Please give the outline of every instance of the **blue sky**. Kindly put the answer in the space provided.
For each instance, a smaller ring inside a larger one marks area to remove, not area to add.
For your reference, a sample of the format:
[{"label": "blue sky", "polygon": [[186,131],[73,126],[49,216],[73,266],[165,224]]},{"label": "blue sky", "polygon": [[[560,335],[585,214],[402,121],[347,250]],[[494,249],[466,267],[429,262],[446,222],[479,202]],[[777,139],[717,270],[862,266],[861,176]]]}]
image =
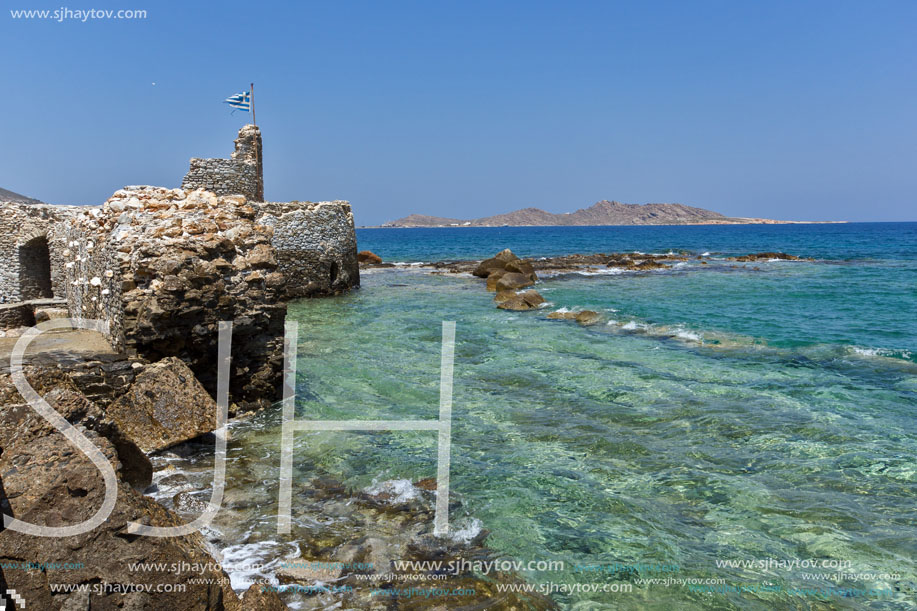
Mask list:
[{"label": "blue sky", "polygon": [[100,203],[123,184],[179,185],[191,156],[227,156],[246,115],[231,112],[221,100],[255,82],[257,119],[264,133],[266,198],[273,200],[350,199],[359,224],[375,224],[414,212],[468,218],[533,206],[564,213],[608,198],[631,203],[680,202],[734,215],[790,219],[917,220],[917,2],[474,2],[171,2],[94,0],[69,9],[124,8],[148,10],[147,20],[92,20],[88,23],[13,19],[7,9],[58,8],[62,5],[36,0],[8,0],[0,17],[3,134],[0,149],[0,186],[54,203]]}]

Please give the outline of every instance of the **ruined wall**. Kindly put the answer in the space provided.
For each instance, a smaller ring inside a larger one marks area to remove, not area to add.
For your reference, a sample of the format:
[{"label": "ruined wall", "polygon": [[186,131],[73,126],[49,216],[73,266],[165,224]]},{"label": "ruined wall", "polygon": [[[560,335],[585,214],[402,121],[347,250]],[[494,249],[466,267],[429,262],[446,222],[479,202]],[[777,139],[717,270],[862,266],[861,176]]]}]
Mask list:
[{"label": "ruined wall", "polygon": [[45,261],[55,297],[65,297],[71,317],[107,320],[112,347],[152,361],[174,355],[187,362],[203,385],[213,394],[216,386],[215,362],[218,321],[234,320],[231,400],[243,409],[262,408],[278,398],[286,301],[292,298],[335,294],[359,285],[353,217],[348,202],[307,202],[267,203],[249,202],[241,195],[218,196],[211,192],[136,186],[118,190],[102,207],[66,207],[6,204],[0,207],[0,303],[18,302],[22,297],[23,245],[46,239]]},{"label": "ruined wall", "polygon": [[63,272],[65,243],[64,232],[75,207],[60,207],[43,204],[26,204],[15,202],[0,202],[0,303],[11,303],[31,299],[63,296],[65,292],[65,276]]},{"label": "ruined wall", "polygon": [[356,238],[353,217],[349,203],[342,201],[328,202],[300,202],[255,204],[258,222],[273,228],[272,244],[276,250],[279,270],[287,278],[284,285],[285,297],[290,298],[336,294],[359,285],[359,269],[356,254]]},{"label": "ruined wall", "polygon": [[264,200],[263,175],[263,160],[262,141],[259,128],[253,125],[247,125],[241,128],[235,143],[235,149],[230,159],[214,158],[192,158],[189,171],[182,183],[182,188],[187,191],[202,189],[220,195],[240,194],[250,201],[260,202]]},{"label": "ruined wall", "polygon": [[218,321],[230,320],[234,323],[230,392],[230,400],[243,410],[267,406],[278,398],[281,371],[283,326],[286,308],[282,298],[284,281],[271,246],[272,228],[257,222],[255,209],[239,195],[217,197],[214,193],[152,187],[131,187],[117,191],[99,210],[78,214],[68,233],[68,304],[72,315],[108,320],[111,326],[110,339],[113,346],[155,361],[171,355],[185,360],[208,391],[215,394]]}]

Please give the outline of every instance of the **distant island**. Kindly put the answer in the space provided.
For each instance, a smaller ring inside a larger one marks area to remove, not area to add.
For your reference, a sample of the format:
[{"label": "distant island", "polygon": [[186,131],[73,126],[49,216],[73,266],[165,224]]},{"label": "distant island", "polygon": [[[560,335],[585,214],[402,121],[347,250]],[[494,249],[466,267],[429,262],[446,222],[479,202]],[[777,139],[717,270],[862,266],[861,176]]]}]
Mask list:
[{"label": "distant island", "polygon": [[2,188],[0,188],[0,202],[14,202],[26,204],[39,204],[44,203],[39,200],[22,195]]},{"label": "distant island", "polygon": [[414,214],[382,224],[382,227],[487,227],[514,226],[587,226],[610,225],[700,225],[723,224],[784,224],[805,223],[801,221],[786,221],[757,218],[728,217],[717,212],[676,203],[627,204],[614,201],[603,200],[587,208],[580,209],[574,212],[557,214],[531,207],[492,216],[469,220]]}]

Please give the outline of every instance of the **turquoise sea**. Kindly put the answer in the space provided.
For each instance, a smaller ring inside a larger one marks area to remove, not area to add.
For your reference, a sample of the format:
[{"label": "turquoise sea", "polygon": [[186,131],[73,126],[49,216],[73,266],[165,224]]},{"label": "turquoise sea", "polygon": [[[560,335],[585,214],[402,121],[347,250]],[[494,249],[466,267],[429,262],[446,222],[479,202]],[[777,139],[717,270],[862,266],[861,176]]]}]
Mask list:
[{"label": "turquoise sea", "polygon": [[[453,525],[468,532],[489,529],[488,545],[508,559],[564,561],[565,569],[521,572],[530,583],[631,584],[630,592],[558,592],[551,596],[566,609],[917,609],[917,223],[744,226],[403,229],[358,229],[359,245],[402,267],[364,271],[361,289],[343,296],[292,303],[288,315],[299,322],[298,418],[434,419],[438,411],[441,321],[456,321],[452,464]],[[545,278],[535,287],[550,303],[540,311],[498,311],[478,277],[432,274],[418,262],[485,258],[506,247],[521,256],[630,251],[709,255],[707,266],[692,258],[666,270],[639,273],[610,271]],[[256,508],[217,516],[227,558],[272,560],[295,552],[295,543],[275,535],[280,408],[233,427],[228,498],[251,493],[251,481],[262,482]],[[296,436],[296,481],[329,474],[358,489],[389,480],[415,480],[435,476],[436,435],[408,433],[303,433]],[[599,311],[603,322],[589,327],[545,317],[559,308]],[[765,251],[782,251],[814,260],[736,263],[723,257]],[[206,459],[182,459],[184,468],[205,470]],[[314,529],[328,526],[316,515]]]}]

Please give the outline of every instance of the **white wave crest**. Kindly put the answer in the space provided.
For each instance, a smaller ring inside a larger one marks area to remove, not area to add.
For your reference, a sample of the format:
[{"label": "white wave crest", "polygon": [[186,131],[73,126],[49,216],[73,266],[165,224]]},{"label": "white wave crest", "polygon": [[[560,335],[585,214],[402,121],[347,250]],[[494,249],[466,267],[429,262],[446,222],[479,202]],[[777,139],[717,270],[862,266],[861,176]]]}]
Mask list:
[{"label": "white wave crest", "polygon": [[387,480],[380,482],[374,479],[372,485],[364,488],[364,492],[372,496],[388,495],[392,497],[392,502],[396,504],[406,502],[417,498],[419,495],[418,489],[414,487],[411,481],[407,479]]}]

